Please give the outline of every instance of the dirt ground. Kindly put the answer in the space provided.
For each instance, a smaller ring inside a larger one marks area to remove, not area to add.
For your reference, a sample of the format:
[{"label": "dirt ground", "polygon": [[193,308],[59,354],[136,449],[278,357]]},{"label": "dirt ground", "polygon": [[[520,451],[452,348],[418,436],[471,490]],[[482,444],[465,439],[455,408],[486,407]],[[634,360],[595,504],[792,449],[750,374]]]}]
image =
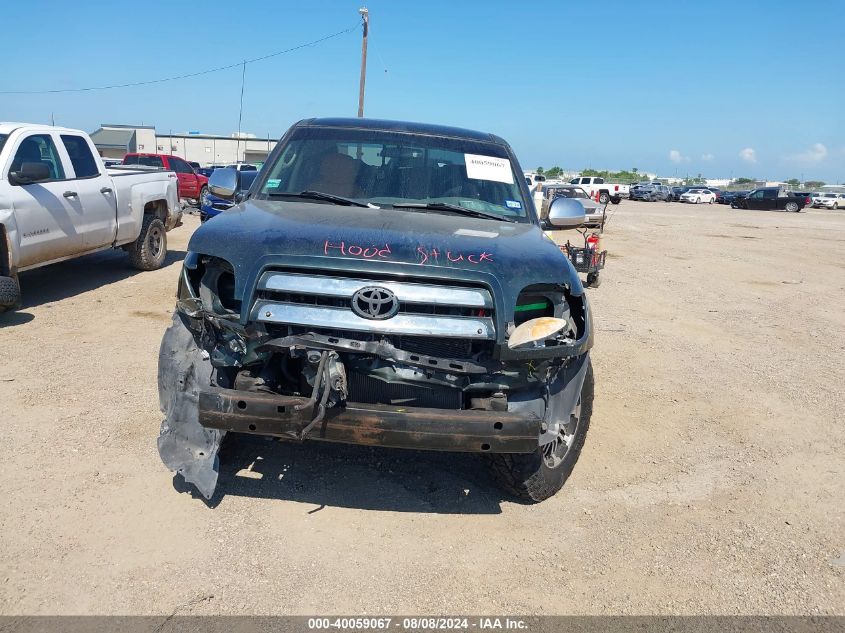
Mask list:
[{"label": "dirt ground", "polygon": [[476,457],[306,443],[301,446],[248,438],[227,445],[218,494],[210,506],[192,494],[161,465],[155,444],[162,416],[157,405],[156,370],[158,345],[173,308],[177,275],[196,217],[169,235],[172,252],[165,269],[150,273],[135,273],[122,252],[96,255],[22,274],[25,305],[18,313],[0,315],[0,396],[4,442],[0,470],[0,614],[141,614],[486,613],[551,614],[845,614],[845,213],[813,210],[799,214],[731,210],[725,206],[624,202],[611,211],[605,242],[611,252],[601,288],[589,291],[596,320],[596,404],[584,452],[564,491],[545,503],[528,506],[500,494]]}]

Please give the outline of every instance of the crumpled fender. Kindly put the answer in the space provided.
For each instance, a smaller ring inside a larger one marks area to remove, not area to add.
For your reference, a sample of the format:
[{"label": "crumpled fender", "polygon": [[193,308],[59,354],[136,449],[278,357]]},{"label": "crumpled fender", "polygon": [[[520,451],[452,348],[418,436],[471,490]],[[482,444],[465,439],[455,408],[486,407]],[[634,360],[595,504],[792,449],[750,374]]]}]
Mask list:
[{"label": "crumpled fender", "polygon": [[531,412],[543,420],[545,430],[540,439],[549,441],[557,435],[557,424],[565,422],[577,406],[590,362],[589,353],[585,353],[564,366],[549,384],[539,383],[530,389],[510,394],[508,402],[508,412]]},{"label": "crumpled fender", "polygon": [[194,484],[201,494],[208,500],[212,497],[218,480],[219,466],[218,453],[225,431],[204,428],[198,421],[198,406],[199,390],[210,385],[212,368],[206,353],[199,349],[191,332],[183,321],[184,317],[177,311],[173,317],[173,322],[164,335],[159,353],[159,368],[158,379],[160,407],[165,416],[157,443],[161,459],[170,470],[178,472],[186,482]]}]

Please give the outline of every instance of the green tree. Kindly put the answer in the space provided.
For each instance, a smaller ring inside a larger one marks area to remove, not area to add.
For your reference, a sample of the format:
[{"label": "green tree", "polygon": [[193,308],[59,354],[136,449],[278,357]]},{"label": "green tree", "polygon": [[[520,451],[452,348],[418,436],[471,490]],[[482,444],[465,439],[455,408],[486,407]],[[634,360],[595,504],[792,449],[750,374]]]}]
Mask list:
[{"label": "green tree", "polygon": [[546,177],[550,179],[559,178],[563,171],[562,168],[558,166],[554,166],[545,172]]},{"label": "green tree", "polygon": [[795,178],[792,178],[787,180],[786,179],[785,183],[791,186],[796,187],[800,185],[801,184],[799,179]]},{"label": "green tree", "polygon": [[739,177],[741,178],[736,178],[734,181],[735,184],[751,184],[755,182],[755,180],[751,178],[743,177]]},{"label": "green tree", "polygon": [[536,172],[538,175],[542,175],[544,174],[544,170],[542,166],[538,166],[540,167],[537,167]]},{"label": "green tree", "polygon": [[822,181],[807,181],[805,184],[806,188],[811,189],[818,189],[825,185],[826,183]]}]

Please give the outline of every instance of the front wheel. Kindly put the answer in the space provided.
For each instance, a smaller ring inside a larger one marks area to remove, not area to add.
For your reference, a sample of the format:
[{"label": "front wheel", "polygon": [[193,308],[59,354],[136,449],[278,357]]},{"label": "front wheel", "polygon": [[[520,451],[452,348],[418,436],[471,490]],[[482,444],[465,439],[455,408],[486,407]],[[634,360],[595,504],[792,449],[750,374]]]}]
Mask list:
[{"label": "front wheel", "polygon": [[586,287],[594,288],[598,288],[601,284],[601,275],[597,272],[592,273],[588,273],[586,280]]},{"label": "front wheel", "polygon": [[145,215],[140,234],[135,242],[131,243],[127,249],[132,264],[135,268],[146,271],[155,270],[162,266],[167,252],[167,239],[165,226],[162,220],[152,215]]},{"label": "front wheel", "polygon": [[711,204],[712,205],[714,201],[713,199],[709,199],[708,204]]},{"label": "front wheel", "polygon": [[0,313],[13,310],[19,308],[21,304],[21,294],[19,284],[16,277],[0,276]]},{"label": "front wheel", "polygon": [[601,192],[600,195],[599,199],[599,203],[603,204],[607,204],[610,199],[608,194],[605,192]]},{"label": "front wheel", "polygon": [[570,475],[578,459],[586,437],[592,412],[594,393],[594,380],[592,368],[588,359],[586,373],[578,402],[567,423],[560,423],[558,434],[553,440],[540,446],[533,454],[492,454],[489,462],[492,475],[502,489],[518,497],[535,502],[539,502],[549,498],[560,490]]},{"label": "front wheel", "polygon": [[206,203],[208,194],[208,190],[207,186],[203,186],[200,191],[199,196],[197,200],[197,207],[202,208]]},{"label": "front wheel", "polygon": [[795,202],[788,202],[785,207],[786,212],[797,212],[799,211],[799,207],[797,203]]},{"label": "front wheel", "polygon": [[699,204],[700,202],[700,198],[696,198],[695,200],[695,204]]}]

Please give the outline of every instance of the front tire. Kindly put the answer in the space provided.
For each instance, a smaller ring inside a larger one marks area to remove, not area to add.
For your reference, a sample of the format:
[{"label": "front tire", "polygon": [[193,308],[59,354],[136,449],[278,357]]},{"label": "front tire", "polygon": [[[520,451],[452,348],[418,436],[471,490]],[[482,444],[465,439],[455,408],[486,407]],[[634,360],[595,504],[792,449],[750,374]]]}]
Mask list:
[{"label": "front tire", "polygon": [[695,204],[699,204],[700,202],[700,198],[696,198],[695,200]]},{"label": "front tire", "polygon": [[136,241],[130,244],[128,250],[130,260],[133,266],[139,270],[149,271],[158,269],[163,265],[167,251],[167,238],[164,223],[158,218],[152,215],[145,215],[140,234]]},{"label": "front tire", "polygon": [[785,207],[786,212],[797,212],[799,211],[799,207],[797,203],[793,202],[788,202]]},{"label": "front tire", "polygon": [[21,307],[21,294],[19,284],[16,277],[0,276],[0,313],[17,309]]},{"label": "front tire", "polygon": [[608,203],[610,199],[609,195],[605,192],[601,192],[600,195],[599,199],[599,203],[603,204],[607,204]]},{"label": "front tire", "polygon": [[200,190],[198,199],[197,200],[197,208],[201,209],[204,204],[208,194],[208,186],[203,186]]},{"label": "front tire", "polygon": [[[594,378],[591,363],[587,360],[587,368],[578,406],[567,425],[561,425],[561,437],[554,442],[540,447],[532,454],[492,454],[489,463],[492,475],[502,489],[513,495],[532,502],[538,502],[548,499],[560,490],[570,475],[578,459],[586,437],[592,412],[594,393]],[[572,430],[571,434],[565,435],[564,430]]]}]

